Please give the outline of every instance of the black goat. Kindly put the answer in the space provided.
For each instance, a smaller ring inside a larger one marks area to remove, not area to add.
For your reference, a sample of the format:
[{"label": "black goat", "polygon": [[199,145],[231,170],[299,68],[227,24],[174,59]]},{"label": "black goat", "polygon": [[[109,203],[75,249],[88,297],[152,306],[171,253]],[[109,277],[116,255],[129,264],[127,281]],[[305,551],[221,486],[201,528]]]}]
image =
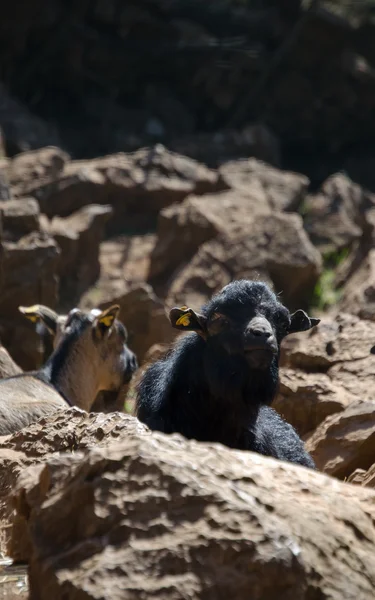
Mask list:
[{"label": "black goat", "polygon": [[232,448],[252,450],[260,453],[314,468],[314,463],[293,427],[282,419],[270,406],[277,392],[280,345],[283,338],[290,333],[308,330],[319,323],[319,319],[310,318],[302,309],[291,315],[265,283],[241,280],[229,284],[205,306],[200,315],[188,307],[174,308],[170,311],[170,319],[173,327],[194,332],[182,338],[166,357],[150,366],[143,376],[138,387],[136,410],[137,417],[152,429],[168,433],[178,432],[186,437],[201,441],[220,442]]}]

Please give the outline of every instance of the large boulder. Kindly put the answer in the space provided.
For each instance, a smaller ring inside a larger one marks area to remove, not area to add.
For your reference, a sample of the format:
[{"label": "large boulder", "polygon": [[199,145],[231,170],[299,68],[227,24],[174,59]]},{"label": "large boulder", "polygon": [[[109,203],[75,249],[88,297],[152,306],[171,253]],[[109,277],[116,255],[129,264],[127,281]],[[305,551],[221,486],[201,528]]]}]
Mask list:
[{"label": "large boulder", "polygon": [[264,162],[258,160],[254,158],[238,160],[229,161],[223,164],[219,167],[219,172],[226,185],[231,189],[243,194],[251,195],[254,189],[257,202],[266,205],[272,210],[279,211],[298,211],[305,197],[309,184],[308,178],[304,175],[276,168]]},{"label": "large boulder", "polygon": [[348,477],[357,469],[368,470],[374,462],[375,444],[375,387],[374,383],[375,361],[374,351],[375,323],[347,314],[342,314],[334,318],[326,316],[317,327],[309,333],[302,335],[296,334],[288,337],[282,344],[282,364],[279,393],[273,405],[307,440],[307,446],[320,470],[342,479]]},{"label": "large boulder", "polygon": [[20,199],[14,199],[3,202],[0,205],[2,213],[3,231],[3,236],[5,240],[12,241],[17,241],[20,237],[41,229],[40,214],[39,206],[36,200],[32,198],[24,198]]},{"label": "large boulder", "polygon": [[[93,447],[100,447],[118,439],[122,433],[125,437],[137,431],[146,436],[148,428],[136,420],[118,412],[106,415],[102,414],[88,413],[76,407],[66,410],[62,409],[38,421],[11,435],[0,437],[0,465],[2,476],[0,480],[0,523],[9,524],[4,530],[4,540],[0,535],[0,553],[5,553],[4,543],[9,539],[9,525],[14,523],[17,528],[19,522],[15,519],[14,508],[9,497],[16,484],[18,477],[26,467],[41,464],[53,455],[65,452],[73,452]],[[15,534],[13,541],[13,556],[18,560],[24,560],[25,556],[24,548],[25,540]]]},{"label": "large boulder", "polygon": [[340,301],[337,306],[333,307],[333,311],[338,312],[344,311],[358,316],[363,319],[367,319],[375,321],[375,251],[373,248],[364,259],[352,275],[346,282],[342,290]]},{"label": "large boulder", "polygon": [[[375,358],[370,354],[375,342],[375,324],[370,321],[362,320],[355,316],[346,313],[342,313],[333,318],[328,316],[323,318],[318,327],[303,335],[295,334],[288,337],[284,343],[283,364],[293,368],[299,368],[311,372],[335,373],[344,375],[346,369],[351,367],[353,373],[362,374],[355,382],[355,390],[357,394],[365,393],[366,396],[373,393],[369,376],[365,371],[370,371],[375,364]],[[368,365],[368,369],[363,369],[364,365]],[[361,389],[357,386],[361,384]]]},{"label": "large boulder", "polygon": [[257,196],[259,189],[252,187],[250,191],[246,194],[231,190],[215,194],[207,194],[201,197],[191,195],[184,202],[170,206],[161,211],[158,219],[157,240],[150,257],[149,282],[161,285],[169,279],[174,271],[191,259],[202,244],[230,228],[235,227],[238,222],[246,222],[253,210],[268,210],[264,195],[261,190],[259,202]]},{"label": "large boulder", "polygon": [[[13,493],[17,519],[8,548],[12,556],[28,561],[31,598],[46,599],[101,598],[114,600],[125,598],[225,598],[261,600],[265,598],[338,599],[372,598],[375,584],[375,496],[372,490],[339,482],[315,472],[250,453],[231,450],[220,445],[189,442],[180,437],[140,431],[118,428],[119,440],[108,445],[99,440],[97,447],[82,453],[78,435],[75,452],[55,455],[23,472]],[[49,438],[51,447],[60,446],[68,427],[72,431],[70,410],[60,420],[55,443],[46,423],[40,435]],[[99,416],[82,417],[82,424],[94,423],[97,431]],[[107,417],[102,417],[101,436],[105,436]]]},{"label": "large boulder", "polygon": [[53,218],[48,228],[49,233],[58,244],[61,250],[58,269],[60,280],[60,306],[64,305],[69,310],[79,299],[84,291],[94,284],[99,277],[101,265],[99,259],[100,244],[104,236],[105,226],[112,214],[112,207],[108,205],[96,205],[90,204],[77,211],[68,217],[64,218],[58,217]]},{"label": "large boulder", "polygon": [[43,355],[43,351],[39,339],[33,327],[19,313],[18,306],[39,303],[47,305],[52,308],[56,306],[58,298],[58,264],[60,251],[55,241],[44,232],[32,232],[15,241],[3,241],[2,274],[3,281],[0,299],[0,338],[16,362],[24,369],[33,369],[40,365]]},{"label": "large boulder", "polygon": [[369,209],[375,205],[375,195],[363,189],[344,174],[335,174],[324,182],[317,194],[310,195],[305,200],[303,206],[305,214],[305,226],[313,242],[323,253],[336,252],[349,248],[361,237],[365,224],[365,210]]},{"label": "large boulder", "polygon": [[357,469],[348,477],[346,481],[351,483],[373,488],[375,488],[375,462],[367,471],[363,469]]},{"label": "large boulder", "polygon": [[7,163],[7,173],[12,192],[14,197],[21,198],[27,196],[34,196],[34,192],[41,186],[55,181],[62,173],[66,164],[70,159],[69,155],[65,152],[58,148],[53,146],[49,146],[38,149],[18,154]]},{"label": "large boulder", "polygon": [[182,203],[170,206],[161,211],[158,221],[157,242],[151,256],[149,279],[152,284],[162,283],[170,278],[174,270],[188,261],[202,244],[220,233],[231,231],[240,225],[247,226],[250,233],[253,228],[253,218],[255,213],[274,213],[297,210],[305,195],[309,180],[302,175],[280,170],[255,159],[233,161],[223,164],[218,171],[229,190],[214,194],[207,194],[202,197],[191,195]]},{"label": "large boulder", "polygon": [[160,145],[150,148],[143,148],[131,154],[121,153],[87,161],[73,161],[66,164],[64,170],[52,181],[43,183],[34,189],[32,195],[39,201],[41,209],[47,216],[66,216],[88,204],[112,204],[114,212],[110,227],[114,232],[149,226],[155,222],[158,212],[163,208],[175,202],[180,202],[190,193],[202,194],[225,187],[218,174],[192,159],[170,152]]},{"label": "large boulder", "polygon": [[301,216],[294,214],[260,212],[248,213],[246,220],[241,219],[223,233],[202,245],[192,259],[178,271],[165,293],[168,304],[184,304],[198,307],[232,279],[248,278],[253,279],[258,277],[272,282],[276,290],[283,293],[283,301],[291,308],[305,306],[308,302],[321,270],[321,258],[319,253],[312,245],[303,228]]},{"label": "large boulder", "polygon": [[279,391],[272,405],[284,418],[296,428],[300,435],[304,435],[313,431],[330,415],[344,411],[346,407],[356,400],[356,396],[346,391],[340,383],[330,378],[326,373],[310,373],[298,369],[282,368],[280,372],[280,382]]},{"label": "large boulder", "polygon": [[360,468],[366,470],[373,466],[375,453],[375,400],[353,403],[340,413],[329,416],[307,439],[307,449],[312,453],[318,469],[341,479],[348,477],[356,469]]},{"label": "large boulder", "polygon": [[91,307],[124,295],[129,289],[138,285],[143,285],[147,278],[150,260],[150,256],[155,244],[156,234],[150,233],[142,235],[125,235],[115,236],[102,242],[100,246],[99,256],[100,266],[100,276],[97,282],[81,297],[81,307]]}]

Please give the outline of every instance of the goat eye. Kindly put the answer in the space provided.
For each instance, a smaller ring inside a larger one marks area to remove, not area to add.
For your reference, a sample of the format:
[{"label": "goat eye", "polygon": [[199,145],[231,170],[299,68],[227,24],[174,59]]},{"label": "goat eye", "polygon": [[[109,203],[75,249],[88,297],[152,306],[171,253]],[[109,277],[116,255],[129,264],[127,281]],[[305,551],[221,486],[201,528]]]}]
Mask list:
[{"label": "goat eye", "polygon": [[229,321],[225,316],[218,313],[214,313],[213,318],[212,316],[211,323],[217,325],[218,325],[223,327],[229,325]]}]

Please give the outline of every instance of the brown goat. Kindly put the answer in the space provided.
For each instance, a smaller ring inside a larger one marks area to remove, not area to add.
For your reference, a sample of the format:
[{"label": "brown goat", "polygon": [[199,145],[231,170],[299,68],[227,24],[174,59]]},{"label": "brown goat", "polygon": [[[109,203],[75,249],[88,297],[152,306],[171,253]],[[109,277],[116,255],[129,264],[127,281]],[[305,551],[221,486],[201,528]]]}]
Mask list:
[{"label": "brown goat", "polygon": [[34,372],[20,374],[0,381],[0,436],[12,433],[33,422],[42,416],[69,405],[75,405],[89,411],[98,393],[103,390],[114,391],[119,390],[125,382],[129,381],[137,365],[135,356],[126,345],[127,333],[125,327],[116,319],[119,309],[117,304],[101,312],[97,310],[86,313],[73,309],[62,324],[55,350],[42,368]]},{"label": "brown goat", "polygon": [[[42,339],[44,354],[42,363],[46,362],[56,347],[62,334],[67,317],[67,314],[58,314],[52,309],[44,305],[37,304],[27,307],[19,306],[19,311],[36,326],[36,330]],[[90,410],[93,412],[103,412],[107,413],[117,411],[123,411],[125,399],[129,388],[129,384],[125,384],[120,390],[99,392]],[[93,307],[89,313],[95,316],[99,315],[101,311]]]}]

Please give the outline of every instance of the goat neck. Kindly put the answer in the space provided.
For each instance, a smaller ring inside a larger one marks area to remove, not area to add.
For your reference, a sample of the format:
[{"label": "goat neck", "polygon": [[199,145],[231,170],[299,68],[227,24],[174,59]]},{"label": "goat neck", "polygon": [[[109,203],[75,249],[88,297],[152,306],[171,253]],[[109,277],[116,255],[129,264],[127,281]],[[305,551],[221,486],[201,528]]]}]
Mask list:
[{"label": "goat neck", "polygon": [[88,411],[90,410],[98,393],[101,389],[100,382],[100,370],[98,362],[91,354],[87,354],[77,341],[65,340],[53,353],[41,371],[49,383],[53,385],[60,394],[71,404]]}]

